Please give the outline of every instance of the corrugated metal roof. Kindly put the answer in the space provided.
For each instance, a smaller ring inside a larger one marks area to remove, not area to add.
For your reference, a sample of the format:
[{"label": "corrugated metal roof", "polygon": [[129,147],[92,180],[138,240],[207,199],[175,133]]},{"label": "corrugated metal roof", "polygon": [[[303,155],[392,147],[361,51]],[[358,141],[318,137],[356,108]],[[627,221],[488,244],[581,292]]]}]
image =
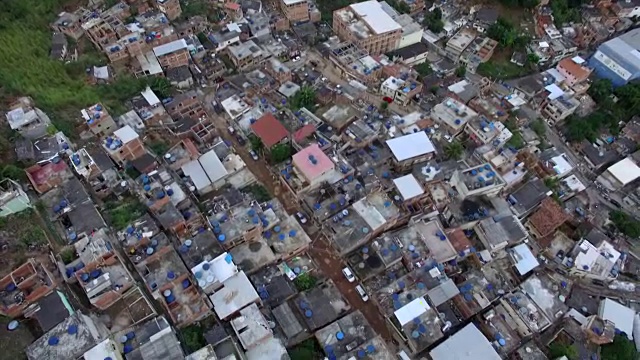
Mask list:
[{"label": "corrugated metal roof", "polygon": [[456,333],[431,351],[430,355],[433,360],[501,360],[500,356],[492,346],[488,339],[481,333],[475,325],[471,323]]},{"label": "corrugated metal roof", "polygon": [[162,56],[182,49],[186,49],[187,48],[187,44],[185,40],[184,39],[180,39],[169,43],[155,47],[153,50],[156,57]]},{"label": "corrugated metal roof", "polygon": [[212,184],[213,183],[225,177],[228,173],[224,166],[214,151],[215,150],[211,150],[199,158],[199,162],[209,178]]}]

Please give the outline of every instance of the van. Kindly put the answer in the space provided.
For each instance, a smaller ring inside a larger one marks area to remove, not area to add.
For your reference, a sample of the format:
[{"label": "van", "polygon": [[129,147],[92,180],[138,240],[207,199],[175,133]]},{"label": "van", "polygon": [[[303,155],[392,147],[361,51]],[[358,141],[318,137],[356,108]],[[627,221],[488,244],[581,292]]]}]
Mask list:
[{"label": "van", "polygon": [[342,272],[345,277],[350,283],[355,281],[355,277],[350,268],[348,267],[346,267],[342,269]]},{"label": "van", "polygon": [[361,297],[364,302],[366,302],[370,299],[369,298],[363,287],[361,285],[357,285],[355,289]]}]

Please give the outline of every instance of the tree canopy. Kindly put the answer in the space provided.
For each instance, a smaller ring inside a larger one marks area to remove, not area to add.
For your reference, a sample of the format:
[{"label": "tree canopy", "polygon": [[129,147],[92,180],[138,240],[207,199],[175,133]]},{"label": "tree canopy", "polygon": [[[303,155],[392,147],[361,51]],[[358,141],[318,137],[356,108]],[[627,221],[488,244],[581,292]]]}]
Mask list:
[{"label": "tree canopy", "polygon": [[442,32],[444,28],[444,22],[442,18],[442,13],[441,9],[436,7],[433,11],[427,12],[423,21],[423,26],[425,26],[431,31],[436,34]]},{"label": "tree canopy", "polygon": [[304,107],[310,110],[313,110],[315,105],[315,92],[313,88],[309,86],[303,86],[299,91],[295,93],[291,100],[291,107],[296,110]]},{"label": "tree canopy", "polygon": [[623,334],[619,334],[614,337],[614,341],[612,343],[601,346],[601,360],[638,360],[638,355],[636,351],[635,344],[631,341]]},{"label": "tree canopy", "polygon": [[529,9],[533,9],[539,4],[539,0],[500,0],[500,4],[501,3],[506,6],[511,7],[519,7]]},{"label": "tree canopy", "polygon": [[464,148],[462,144],[458,141],[457,140],[453,140],[452,142],[445,145],[444,148],[444,154],[447,159],[457,160],[461,159],[464,153]]},{"label": "tree canopy", "polygon": [[531,39],[529,35],[521,34],[517,28],[513,24],[503,17],[499,17],[497,21],[487,28],[487,36],[497,41],[501,47],[519,50],[524,49],[529,43]]},{"label": "tree canopy", "polygon": [[424,61],[426,62],[414,66],[414,70],[416,70],[421,77],[424,77],[429,75],[433,73],[433,70],[430,63],[428,61]]},{"label": "tree canopy", "polygon": [[564,24],[572,22],[581,22],[581,17],[579,9],[580,1],[560,0],[551,0],[549,5],[552,11],[555,25],[559,28],[563,26]]},{"label": "tree canopy", "polygon": [[[596,80],[589,90],[589,93],[600,108],[585,117],[571,116],[566,120],[566,130],[565,134],[570,141],[580,141],[586,139],[593,142],[600,134],[606,131],[613,135],[617,135],[620,130],[620,122],[628,121],[633,115],[640,113],[640,84],[632,83],[619,87],[614,90],[609,80]],[[616,101],[611,96],[612,94],[615,95]]]},{"label": "tree canopy", "polygon": [[617,229],[623,234],[632,238],[640,238],[640,222],[623,212],[622,211],[614,210],[609,213],[609,217],[612,222]]}]

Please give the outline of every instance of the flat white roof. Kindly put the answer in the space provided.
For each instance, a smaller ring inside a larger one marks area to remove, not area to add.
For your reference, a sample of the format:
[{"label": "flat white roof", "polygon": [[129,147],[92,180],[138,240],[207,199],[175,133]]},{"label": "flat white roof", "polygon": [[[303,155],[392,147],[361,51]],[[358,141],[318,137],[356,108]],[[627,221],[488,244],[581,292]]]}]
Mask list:
[{"label": "flat white roof", "polygon": [[219,318],[223,320],[250,304],[259,300],[260,299],[256,291],[244,272],[244,270],[227,279],[224,283],[224,287],[219,290],[210,296],[211,301],[214,309]]},{"label": "flat white roof", "polygon": [[640,167],[630,158],[628,157],[624,159],[609,167],[608,171],[619,181],[624,185],[629,183],[640,177]]},{"label": "flat white roof", "polygon": [[181,166],[184,175],[189,177],[198,191],[200,191],[205,188],[211,184],[207,175],[198,160],[193,160]]},{"label": "flat white roof", "polygon": [[[234,263],[231,254],[225,252],[211,261],[204,261],[190,270],[194,275],[198,272],[202,273],[200,279],[203,283],[199,281],[198,285],[203,289],[214,282],[218,282],[222,283],[238,272],[238,268]],[[204,270],[205,263],[209,265],[208,270]]]},{"label": "flat white roof", "polygon": [[401,29],[401,26],[383,10],[379,2],[374,0],[373,0],[363,2],[350,5],[351,9],[360,16],[375,33],[380,34]]},{"label": "flat white roof", "polygon": [[424,131],[421,131],[416,133],[411,134],[388,140],[386,142],[398,162],[436,151],[432,143]]},{"label": "flat white roof", "polygon": [[493,347],[489,341],[478,329],[472,322],[432,350],[429,354],[433,360],[501,360],[500,356]]},{"label": "flat white roof", "polygon": [[409,174],[402,177],[393,180],[395,185],[400,193],[404,200],[408,200],[420,195],[424,194],[424,190],[412,174]]},{"label": "flat white roof", "polygon": [[394,312],[397,319],[401,326],[403,326],[426,312],[430,308],[426,300],[422,297],[418,297]]},{"label": "flat white roof", "polygon": [[525,244],[520,244],[512,249],[513,251],[513,256],[516,262],[515,266],[521,276],[525,275],[538,266],[540,265],[536,258],[531,251],[529,247]]},{"label": "flat white roof", "polygon": [[115,131],[114,134],[117,137],[121,140],[123,144],[126,144],[133,140],[138,138],[139,136],[137,132],[131,127],[131,126],[127,125]]},{"label": "flat white roof", "polygon": [[287,5],[291,5],[299,3],[306,2],[306,0],[283,0],[284,4]]},{"label": "flat white roof", "polygon": [[395,90],[393,91],[397,90],[402,86],[403,86],[405,82],[392,76],[388,77],[383,83],[383,86],[390,89]]},{"label": "flat white roof", "polygon": [[550,93],[548,97],[551,101],[552,100],[556,99],[564,95],[564,91],[558,86],[555,84],[550,84],[545,87],[545,90],[549,91]]},{"label": "flat white roof", "polygon": [[182,49],[186,49],[187,47],[187,43],[184,39],[180,39],[163,45],[158,46],[153,49],[154,53],[157,57],[165,55]]},{"label": "flat white roof", "polygon": [[636,312],[634,310],[622,305],[615,301],[608,298],[606,298],[600,303],[599,316],[605,320],[608,320],[614,323],[615,328],[625,333],[630,340],[633,340],[633,325]]},{"label": "flat white roof", "polygon": [[564,174],[572,170],[573,166],[569,163],[564,154],[557,156],[556,156],[550,159],[554,164],[553,168],[555,172],[559,175]]},{"label": "flat white roof", "polygon": [[213,183],[225,177],[228,173],[221,161],[218,157],[214,150],[210,150],[210,151],[200,156],[199,161],[210,180],[212,184]]},{"label": "flat white roof", "polygon": [[577,64],[581,64],[585,63],[585,61],[582,57],[578,56],[576,56],[572,58],[572,61],[576,63]]},{"label": "flat white roof", "polygon": [[149,86],[143,92],[142,90],[141,94],[145,100],[149,103],[149,105],[153,106],[160,103],[161,102],[160,100]]}]

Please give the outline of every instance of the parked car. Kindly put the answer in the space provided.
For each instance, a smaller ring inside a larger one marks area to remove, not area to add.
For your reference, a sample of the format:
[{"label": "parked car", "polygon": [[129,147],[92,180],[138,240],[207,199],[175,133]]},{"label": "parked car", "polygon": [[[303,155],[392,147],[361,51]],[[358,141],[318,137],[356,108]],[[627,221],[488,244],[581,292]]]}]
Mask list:
[{"label": "parked car", "polygon": [[354,275],[349,267],[346,267],[342,269],[342,272],[346,279],[350,282],[354,282],[355,280],[355,275]]},{"label": "parked car", "polygon": [[615,206],[619,208],[623,207],[622,206],[619,202],[613,199],[608,200]]},{"label": "parked car", "polygon": [[305,214],[301,212],[297,212],[296,215],[300,221],[300,223],[304,224],[307,223],[308,219],[306,218]]},{"label": "parked car", "polygon": [[246,140],[239,134],[237,134],[236,137],[235,137],[239,144],[239,145],[244,146],[246,144]]},{"label": "parked car", "polygon": [[361,297],[364,302],[366,302],[370,299],[369,298],[363,287],[361,285],[357,285],[355,289]]},{"label": "parked car", "polygon": [[258,155],[254,150],[250,150],[249,153],[251,155],[252,159],[257,161],[259,159]]}]

